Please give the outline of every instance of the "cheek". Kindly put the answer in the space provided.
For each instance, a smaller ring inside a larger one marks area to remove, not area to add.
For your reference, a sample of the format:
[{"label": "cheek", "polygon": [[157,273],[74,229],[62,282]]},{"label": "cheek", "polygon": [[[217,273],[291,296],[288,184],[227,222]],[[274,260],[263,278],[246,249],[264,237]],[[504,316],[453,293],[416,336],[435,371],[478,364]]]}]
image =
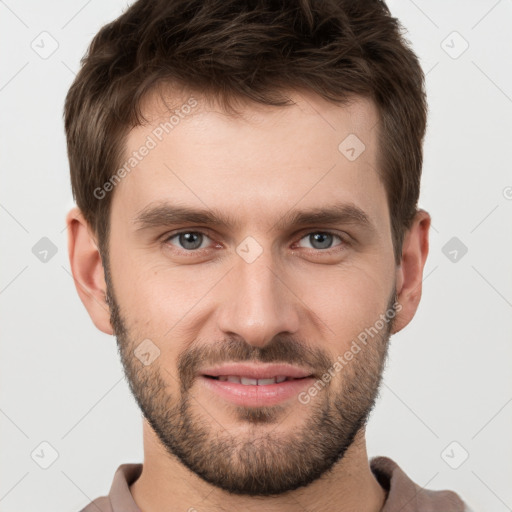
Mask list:
[{"label": "cheek", "polygon": [[131,251],[136,254],[129,255],[127,251],[117,250],[116,255],[112,254],[112,277],[117,301],[120,305],[123,317],[131,334],[164,341],[173,337],[190,323],[200,309],[199,305],[212,289],[226,271],[218,266],[172,266],[160,255]]},{"label": "cheek", "polygon": [[307,278],[302,279],[300,296],[304,302],[315,314],[319,319],[318,327],[324,332],[326,337],[332,340],[330,344],[333,350],[338,353],[343,350],[363,331],[374,324],[385,311],[393,288],[393,272],[388,272],[389,278],[383,278],[384,271],[376,261],[373,265],[353,265],[349,267],[310,272]]}]

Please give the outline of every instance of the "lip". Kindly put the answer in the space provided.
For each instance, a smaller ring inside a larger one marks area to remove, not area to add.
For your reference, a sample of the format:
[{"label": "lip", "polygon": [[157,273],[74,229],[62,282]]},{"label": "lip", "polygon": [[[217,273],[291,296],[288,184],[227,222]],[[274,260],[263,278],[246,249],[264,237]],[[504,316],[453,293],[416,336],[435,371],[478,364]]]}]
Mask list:
[{"label": "lip", "polygon": [[306,377],[313,377],[313,372],[305,369],[288,364],[266,364],[236,363],[232,363],[219,366],[202,369],[199,373],[203,376],[213,376],[213,377],[233,375],[243,377],[258,379],[273,378],[279,376],[284,376],[296,379],[302,379]]},{"label": "lip", "polygon": [[197,381],[209,391],[226,400],[236,405],[248,407],[259,407],[275,405],[291,398],[297,397],[300,392],[314,383],[313,376],[284,381],[279,383],[264,385],[245,385],[237,383],[225,381],[221,381],[201,375]]}]

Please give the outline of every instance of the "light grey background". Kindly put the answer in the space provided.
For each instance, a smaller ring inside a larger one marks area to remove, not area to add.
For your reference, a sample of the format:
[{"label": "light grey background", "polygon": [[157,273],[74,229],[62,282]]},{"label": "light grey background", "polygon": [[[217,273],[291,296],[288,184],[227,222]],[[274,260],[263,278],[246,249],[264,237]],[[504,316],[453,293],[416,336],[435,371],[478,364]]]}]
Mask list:
[{"label": "light grey background", "polygon": [[[392,339],[390,358],[381,395],[368,429],[369,454],[391,456],[421,487],[454,489],[477,511],[505,512],[512,509],[512,374],[511,370],[512,294],[512,0],[392,0],[388,5],[404,25],[426,73],[430,112],[420,206],[432,214],[431,251],[426,267],[422,302],[413,323]],[[124,379],[113,338],[96,331],[77,295],[69,271],[64,215],[72,205],[62,118],[63,101],[88,44],[100,27],[120,14],[127,2],[112,0],[23,2],[0,0],[0,94],[1,162],[0,217],[2,237],[0,274],[1,338],[0,379],[0,511],[77,511],[93,499],[108,492],[115,471],[120,463],[142,461],[142,419]],[[37,243],[46,236],[58,252],[46,255]],[[42,442],[49,443],[59,456],[46,470],[39,465],[52,463],[52,448]]]}]

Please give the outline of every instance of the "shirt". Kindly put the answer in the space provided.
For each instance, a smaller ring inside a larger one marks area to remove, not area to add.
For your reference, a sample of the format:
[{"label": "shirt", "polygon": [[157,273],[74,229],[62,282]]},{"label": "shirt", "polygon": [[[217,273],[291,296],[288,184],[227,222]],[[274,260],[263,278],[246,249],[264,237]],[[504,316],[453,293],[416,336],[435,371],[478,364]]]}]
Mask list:
[{"label": "shirt", "polygon": [[[370,460],[370,467],[375,477],[387,494],[384,505],[380,512],[472,512],[455,492],[446,490],[440,491],[427,490],[414,483],[394,461],[387,457],[379,456]],[[99,497],[79,512],[141,512],[132,497],[129,486],[137,480],[142,471],[142,463],[121,464],[116,471],[108,496]]]}]

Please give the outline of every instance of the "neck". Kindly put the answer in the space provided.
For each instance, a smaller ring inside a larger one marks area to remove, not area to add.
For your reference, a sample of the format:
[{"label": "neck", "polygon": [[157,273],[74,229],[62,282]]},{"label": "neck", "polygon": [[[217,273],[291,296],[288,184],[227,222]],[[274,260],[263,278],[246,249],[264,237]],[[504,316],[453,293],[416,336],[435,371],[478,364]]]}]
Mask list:
[{"label": "neck", "polygon": [[378,512],[382,509],[385,499],[385,492],[378,483],[370,469],[367,456],[364,430],[360,431],[342,459],[328,473],[309,485],[279,496],[265,497],[257,497],[233,495],[215,487],[204,481],[181,464],[179,460],[170,456],[164,449],[149,425],[144,420],[144,462],[141,476],[129,487],[133,497],[142,512],[156,512],[162,510],[187,510],[199,512],[216,512],[237,510],[265,512],[293,512],[298,508],[310,511],[337,512],[346,512],[356,510],[360,512]]}]

